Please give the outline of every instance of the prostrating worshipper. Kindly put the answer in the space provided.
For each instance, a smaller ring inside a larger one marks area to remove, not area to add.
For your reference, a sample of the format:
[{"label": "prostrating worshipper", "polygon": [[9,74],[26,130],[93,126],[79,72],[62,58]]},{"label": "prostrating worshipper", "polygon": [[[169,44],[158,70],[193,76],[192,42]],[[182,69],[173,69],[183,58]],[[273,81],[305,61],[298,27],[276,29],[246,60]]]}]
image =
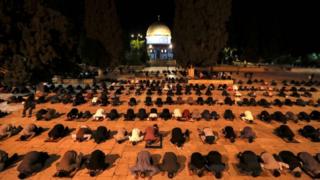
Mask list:
[{"label": "prostrating worshipper", "polygon": [[94,141],[98,144],[99,144],[105,141],[111,137],[111,133],[110,130],[109,130],[104,126],[99,126],[92,134]]},{"label": "prostrating worshipper", "polygon": [[114,138],[118,144],[120,144],[127,140],[129,136],[128,137],[128,133],[126,129],[124,128],[120,128],[119,130],[118,128],[116,135],[115,133]]},{"label": "prostrating worshipper", "polygon": [[199,152],[196,152],[192,153],[191,157],[188,163],[188,168],[190,176],[191,175],[195,174],[199,177],[201,177],[203,176],[206,169],[206,160],[204,156],[200,153]]},{"label": "prostrating worshipper", "polygon": [[20,126],[17,127],[11,124],[2,124],[4,125],[0,125],[0,139],[2,139],[10,137],[15,135],[19,133],[23,128]]},{"label": "prostrating worshipper", "polygon": [[310,122],[311,121],[309,116],[305,111],[304,113],[303,111],[298,114],[298,119],[301,120],[308,122]]},{"label": "prostrating worshipper", "polygon": [[286,124],[287,123],[287,119],[285,115],[280,111],[275,111],[271,116],[273,117],[271,118],[277,121],[278,122],[282,122],[280,123]]},{"label": "prostrating worshipper", "polygon": [[205,102],[203,98],[202,97],[198,97],[196,101],[197,104],[200,105],[204,105]]},{"label": "prostrating worshipper", "polygon": [[119,97],[117,96],[116,96],[112,98],[112,103],[111,101],[112,106],[116,106],[121,105],[121,102]]},{"label": "prostrating worshipper", "polygon": [[270,123],[272,119],[270,114],[266,111],[262,111],[257,117],[261,120],[265,122],[266,122]]},{"label": "prostrating worshipper", "polygon": [[229,96],[224,99],[224,104],[231,106],[235,103]]},{"label": "prostrating worshipper", "polygon": [[173,112],[173,116],[172,114],[173,118],[174,118],[178,120],[180,120],[182,118],[182,114],[180,109],[179,108],[175,108]]},{"label": "prostrating worshipper", "polygon": [[296,177],[301,177],[301,171],[302,173],[301,166],[303,164],[301,164],[299,159],[295,154],[290,151],[280,151],[278,155],[280,160],[288,165],[289,165],[289,171]]},{"label": "prostrating worshipper", "polygon": [[163,102],[161,98],[159,98],[161,97],[157,98],[155,103],[158,107],[162,107],[164,103]]},{"label": "prostrating worshipper", "polygon": [[32,123],[30,124],[29,124],[22,130],[21,135],[19,139],[21,141],[26,141],[30,140],[34,137],[40,134],[41,132],[42,134],[43,128],[41,127],[39,127]]},{"label": "prostrating worshipper", "polygon": [[185,102],[182,97],[178,96],[180,97],[177,97],[176,102],[176,104],[181,105],[183,105]]},{"label": "prostrating worshipper", "polygon": [[152,98],[149,96],[147,96],[145,100],[145,105],[148,106],[152,106],[153,105]]},{"label": "prostrating worshipper", "polygon": [[260,155],[261,161],[262,159],[262,165],[261,163],[262,168],[266,169],[272,172],[273,176],[275,177],[279,177],[284,169],[288,169],[289,167],[289,165],[282,162],[277,161],[273,155],[267,152],[262,152]]},{"label": "prostrating worshipper", "polygon": [[318,120],[319,122],[320,118],[320,111],[314,110],[309,114],[311,115],[309,115],[311,120]]},{"label": "prostrating worshipper", "polygon": [[221,117],[220,116],[216,111],[212,111],[211,114],[211,118],[215,120],[217,120]]},{"label": "prostrating worshipper", "polygon": [[45,164],[49,157],[48,153],[44,152],[33,151],[29,152],[25,155],[24,156],[22,161],[17,168],[17,169],[19,173],[18,178],[20,179],[24,179],[42,170]]},{"label": "prostrating worshipper", "polygon": [[92,152],[87,160],[86,165],[86,167],[89,171],[89,175],[92,177],[96,176],[105,170],[109,165],[106,161],[105,162],[106,157],[105,153],[100,150],[96,150]]},{"label": "prostrating worshipper", "polygon": [[161,141],[161,135],[159,131],[159,128],[157,124],[152,125],[154,126],[150,126],[146,128],[145,132],[144,139],[146,142],[146,147],[157,147],[155,146],[151,146],[154,144],[158,142],[160,142],[160,147],[158,148],[161,148],[162,144],[160,141]]},{"label": "prostrating worshipper", "polygon": [[104,109],[100,108],[98,109],[97,109],[96,113],[92,116],[95,121],[99,121],[105,119],[107,115]]},{"label": "prostrating worshipper", "polygon": [[205,102],[206,104],[210,106],[215,104],[215,100],[211,97],[208,97]]},{"label": "prostrating worshipper", "polygon": [[48,135],[48,139],[45,141],[57,141],[64,137],[70,132],[68,127],[66,127],[61,124],[57,124],[49,131]]},{"label": "prostrating worshipper", "polygon": [[171,179],[178,173],[180,166],[178,159],[175,153],[173,152],[165,152],[164,157],[163,155],[162,163],[160,165],[160,170],[166,172],[169,179]]},{"label": "prostrating worshipper", "polygon": [[137,116],[136,114],[137,118],[139,118],[140,120],[144,120],[148,118],[148,114],[147,114],[145,109],[144,108],[140,108],[138,111]]},{"label": "prostrating worshipper", "polygon": [[130,98],[129,102],[128,103],[129,106],[136,106],[137,104],[137,102],[135,98]]},{"label": "prostrating worshipper", "polygon": [[209,111],[210,110],[204,109],[202,113],[201,112],[201,116],[204,120],[209,121],[212,119],[211,114]]},{"label": "prostrating worshipper", "polygon": [[67,119],[69,120],[78,119],[79,115],[79,110],[76,108],[72,108],[67,114]]},{"label": "prostrating worshipper", "polygon": [[248,142],[251,143],[253,142],[256,137],[256,134],[251,127],[247,126],[246,127],[245,126],[241,132],[240,130],[240,138],[247,139],[248,139]]},{"label": "prostrating worshipper", "polygon": [[2,150],[0,150],[0,172],[1,172],[11,165],[13,163],[18,159],[18,154],[14,153],[16,154],[13,154],[10,158],[8,154],[8,153]]},{"label": "prostrating worshipper", "polygon": [[200,109],[194,109],[191,115],[192,116],[192,120],[194,120],[198,121],[202,118],[201,113],[199,110]]},{"label": "prostrating worshipper", "polygon": [[200,129],[198,128],[199,135],[201,140],[202,140],[203,143],[208,144],[214,144],[218,139],[218,133],[214,131],[213,130],[213,129],[209,127],[204,127],[206,128]]},{"label": "prostrating worshipper", "polygon": [[82,127],[81,125],[75,134],[72,134],[72,138],[75,142],[76,141],[80,142],[90,140],[92,136],[92,132],[90,128],[88,126],[84,125],[82,125]]},{"label": "prostrating worshipper", "polygon": [[298,116],[293,113],[294,112],[288,111],[288,113],[287,111],[285,115],[287,120],[290,120],[296,123],[297,123],[299,119],[298,120]]},{"label": "prostrating worshipper", "polygon": [[205,158],[206,158],[206,165],[205,165],[207,170],[215,175],[215,178],[219,179],[222,178],[222,174],[226,167],[225,163],[222,162],[222,155],[217,151],[210,151]]},{"label": "prostrating worshipper", "polygon": [[151,108],[149,115],[148,120],[157,120],[158,117],[157,110],[156,108]]},{"label": "prostrating worshipper", "polygon": [[65,152],[61,160],[56,165],[57,172],[55,173],[54,177],[70,177],[72,178],[77,172],[80,168],[83,160],[83,154],[81,153],[78,154],[77,152],[73,150],[68,150],[70,151]]},{"label": "prostrating worshipper", "polygon": [[76,106],[86,103],[86,101],[83,95],[81,94],[83,93],[77,93],[73,101],[73,106]]},{"label": "prostrating worshipper", "polygon": [[116,109],[111,109],[110,113],[107,114],[107,117],[111,120],[115,120],[119,118],[120,116],[120,115]]},{"label": "prostrating worshipper", "polygon": [[144,139],[144,135],[143,134],[140,130],[141,129],[135,128],[134,128],[131,133],[131,135],[129,135],[129,141],[133,144],[131,145],[136,145],[136,144]]},{"label": "prostrating worshipper", "polygon": [[231,111],[233,110],[227,109],[226,109],[224,113],[224,119],[233,121],[235,118],[235,116],[233,112]]},{"label": "prostrating worshipper", "polygon": [[135,179],[138,179],[139,175],[141,178],[145,178],[147,176],[151,177],[159,172],[159,169],[153,163],[153,161],[151,155],[148,151],[140,151],[137,156],[136,163],[133,167],[130,168],[131,173],[135,176]]},{"label": "prostrating worshipper", "polygon": [[304,128],[299,129],[299,133],[304,137],[309,139],[313,142],[320,142],[320,128],[316,129],[312,126],[311,125],[307,125],[303,127]]},{"label": "prostrating worshipper", "polygon": [[28,117],[31,117],[32,115],[33,108],[34,110],[36,106],[36,102],[35,99],[34,94],[30,94],[32,95],[29,95],[27,99],[24,103],[23,114],[22,112],[22,117],[25,117],[26,115],[27,110],[28,112]]},{"label": "prostrating worshipper", "polygon": [[243,151],[245,152],[240,152],[237,156],[239,160],[239,164],[237,164],[237,166],[241,172],[248,174],[254,177],[258,177],[262,172],[262,169],[259,160],[259,158],[254,152],[250,151]]},{"label": "prostrating worshipper", "polygon": [[286,125],[281,125],[275,129],[275,134],[287,142],[292,142],[294,141],[294,137],[295,135],[290,128]]},{"label": "prostrating worshipper", "polygon": [[[99,98],[95,96],[96,97],[92,97],[91,104],[94,106],[99,104]],[[88,96],[87,98],[89,99]]]},{"label": "prostrating worshipper", "polygon": [[127,113],[124,115],[125,119],[125,121],[134,121],[134,120],[136,116],[133,109],[132,108],[128,108],[130,109],[127,109]]},{"label": "prostrating worshipper", "polygon": [[307,152],[301,152],[297,155],[298,157],[302,163],[302,170],[303,168],[305,172],[313,178],[315,179],[320,178],[320,163],[316,161],[316,160],[312,155]]},{"label": "prostrating worshipper", "polygon": [[240,114],[240,118],[246,122],[251,123],[253,123],[254,119],[252,114],[251,111],[246,111],[242,114]]},{"label": "prostrating worshipper", "polygon": [[170,138],[171,143],[175,145],[179,148],[181,148],[185,142],[186,142],[189,137],[189,131],[188,129],[183,133],[181,129],[182,128],[175,127],[177,128],[173,128],[171,132],[171,140]]},{"label": "prostrating worshipper", "polygon": [[224,133],[225,138],[229,139],[231,143],[234,143],[236,138],[236,135],[234,130],[233,127],[229,126],[226,126],[222,131],[223,135]]},{"label": "prostrating worshipper", "polygon": [[170,109],[164,108],[161,113],[160,116],[163,120],[167,120],[171,119],[172,116],[169,110]]},{"label": "prostrating worshipper", "polygon": [[188,103],[186,104],[193,105],[194,103],[194,101],[192,97],[188,97],[186,102]]},{"label": "prostrating worshipper", "polygon": [[189,110],[190,109],[186,109],[184,110],[183,110],[182,115],[183,116],[179,119],[176,120],[185,121],[190,121],[192,117],[192,115]]},{"label": "prostrating worshipper", "polygon": [[166,99],[165,104],[169,105],[173,105],[174,103],[174,102],[171,96],[168,96]]}]

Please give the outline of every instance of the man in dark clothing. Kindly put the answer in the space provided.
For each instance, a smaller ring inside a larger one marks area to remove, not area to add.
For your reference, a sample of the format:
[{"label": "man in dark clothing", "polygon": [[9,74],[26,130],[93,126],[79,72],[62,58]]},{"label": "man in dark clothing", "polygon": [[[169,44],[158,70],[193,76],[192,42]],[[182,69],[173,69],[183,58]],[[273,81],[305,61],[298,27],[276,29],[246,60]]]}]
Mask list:
[{"label": "man in dark clothing", "polygon": [[171,119],[172,116],[169,110],[170,109],[164,108],[166,109],[163,109],[162,113],[160,115],[161,118],[165,120],[167,120]]},{"label": "man in dark clothing", "polygon": [[209,112],[210,111],[205,109],[201,114],[201,117],[205,120],[210,121],[211,119],[211,113]]},{"label": "man in dark clothing", "polygon": [[138,111],[137,116],[140,120],[143,120],[148,118],[148,114],[147,114],[145,109],[144,108],[140,108]]},{"label": "man in dark clothing", "polygon": [[24,108],[23,110],[22,117],[25,117],[26,115],[26,111],[28,111],[28,117],[31,117],[32,115],[32,110],[35,109],[36,105],[35,98],[34,99],[34,94],[31,94],[27,99],[24,104]]},{"label": "man in dark clothing", "polygon": [[190,161],[188,165],[189,167],[190,172],[191,170],[190,174],[193,175],[191,174],[196,174],[200,177],[202,177],[206,168],[205,169],[206,161],[206,160],[204,156],[198,152],[194,152],[196,153],[192,153]]},{"label": "man in dark clothing", "polygon": [[302,163],[302,167],[311,177],[315,179],[320,178],[320,163],[316,161],[316,160],[312,155],[307,152],[300,152],[299,154],[298,152],[298,157]]},{"label": "man in dark clothing", "polygon": [[226,111],[225,109],[224,115],[224,119],[228,120],[232,120],[230,121],[234,120],[235,116],[232,111],[233,110],[228,109]]},{"label": "man in dark clothing", "polygon": [[116,109],[111,109],[110,113],[107,114],[107,116],[110,120],[114,120],[120,117],[120,116]]},{"label": "man in dark clothing", "polygon": [[189,130],[186,130],[185,133],[182,133],[182,130],[179,128],[174,128],[173,130],[172,128],[171,136],[171,140],[170,138],[171,143],[177,145],[178,148],[182,147],[182,146],[186,141],[188,137],[189,139]]},{"label": "man in dark clothing", "polygon": [[301,175],[301,165],[300,161],[297,156],[292,153],[293,152],[287,151],[281,151],[278,156],[281,161],[289,165],[289,169],[292,174],[296,177],[300,177]]},{"label": "man in dark clothing", "polygon": [[128,109],[126,114],[125,115],[125,120],[129,121],[133,121],[135,119],[135,115],[134,110],[130,108],[131,109]]},{"label": "man in dark clothing", "polygon": [[77,119],[78,118],[79,110],[77,108],[72,108],[68,113],[67,115],[67,119],[70,120]]},{"label": "man in dark clothing", "polygon": [[168,178],[173,178],[174,176],[178,171],[180,167],[180,163],[179,165],[177,157],[173,152],[166,152],[164,155],[162,162],[160,165],[160,169],[163,171],[166,171],[168,174]]},{"label": "man in dark clothing", "polygon": [[90,156],[87,161],[86,166],[89,171],[90,176],[93,177],[97,175],[106,169],[109,165],[109,164],[105,162],[106,154],[99,150],[94,150],[90,155]]},{"label": "man in dark clothing", "polygon": [[135,98],[130,98],[129,102],[128,103],[129,106],[133,106],[137,105],[137,102]]},{"label": "man in dark clothing", "polygon": [[160,97],[158,98],[157,98],[155,103],[158,107],[162,107],[163,103],[162,99]]},{"label": "man in dark clothing", "polygon": [[231,126],[227,126],[223,129],[223,133],[225,136],[225,138],[230,139],[230,142],[233,143],[235,142],[236,136],[236,135],[232,127]]},{"label": "man in dark clothing", "polygon": [[18,167],[17,169],[19,172],[18,178],[20,179],[24,179],[29,176],[40,171],[44,166],[46,161],[49,157],[48,153],[45,152],[31,151],[24,156],[22,161]]},{"label": "man in dark clothing", "polygon": [[268,122],[270,123],[271,121],[271,115],[266,111],[262,111],[258,116],[259,119],[263,121]]},{"label": "man in dark clothing", "polygon": [[312,140],[310,141],[316,142],[320,142],[320,129],[316,129],[312,126],[311,125],[307,125],[305,126],[301,129],[299,131],[300,134],[306,138],[310,138]]},{"label": "man in dark clothing", "polygon": [[69,128],[67,127],[65,127],[61,124],[57,124],[49,131],[48,136],[49,136],[48,138],[49,142],[50,140],[53,141],[57,140],[64,137],[65,136],[69,133]]},{"label": "man in dark clothing", "polygon": [[293,141],[294,140],[294,136],[295,136],[291,129],[286,125],[283,125],[279,126],[279,127],[275,129],[275,134],[279,136],[279,137],[289,141]]},{"label": "man in dark clothing", "polygon": [[7,155],[9,154],[4,151],[0,150],[0,172],[4,170],[18,159],[18,155],[16,154],[15,154],[10,157]]},{"label": "man in dark clothing", "polygon": [[217,179],[220,179],[222,177],[222,173],[226,166],[224,165],[226,164],[222,162],[222,156],[219,152],[215,151],[210,151],[206,157],[206,166],[207,170],[213,173]]},{"label": "man in dark clothing", "polygon": [[93,132],[93,138],[96,143],[99,144],[102,142],[103,142],[110,138],[110,132],[111,134],[110,129],[109,131],[106,127],[102,126],[99,126],[96,131]]},{"label": "man in dark clothing", "polygon": [[241,171],[249,174],[254,177],[255,177],[259,176],[262,172],[262,170],[261,166],[259,162],[259,158],[254,152],[250,151],[245,151],[242,153],[240,152],[237,157],[239,158],[239,163],[237,166],[240,170]]}]

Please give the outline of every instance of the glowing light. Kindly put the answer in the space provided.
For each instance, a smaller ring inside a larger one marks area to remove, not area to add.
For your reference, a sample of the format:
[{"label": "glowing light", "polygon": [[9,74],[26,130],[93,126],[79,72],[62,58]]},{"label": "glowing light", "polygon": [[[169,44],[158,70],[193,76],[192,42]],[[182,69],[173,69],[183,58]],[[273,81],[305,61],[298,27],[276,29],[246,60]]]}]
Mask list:
[{"label": "glowing light", "polygon": [[169,48],[172,49],[173,47],[172,43],[171,45],[170,43]]}]

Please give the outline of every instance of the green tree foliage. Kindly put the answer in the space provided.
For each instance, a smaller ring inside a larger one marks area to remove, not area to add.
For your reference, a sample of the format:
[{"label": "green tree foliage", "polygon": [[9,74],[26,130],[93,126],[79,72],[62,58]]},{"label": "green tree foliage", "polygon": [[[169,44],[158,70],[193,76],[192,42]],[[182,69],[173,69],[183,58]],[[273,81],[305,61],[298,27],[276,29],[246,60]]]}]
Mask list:
[{"label": "green tree foliage", "polygon": [[[47,80],[54,74],[63,74],[67,71],[71,72],[74,69],[65,69],[75,62],[76,58],[76,46],[77,42],[72,32],[72,25],[65,16],[58,12],[42,5],[41,1],[33,0],[26,0],[22,1],[14,0],[4,0],[0,2],[0,39],[0,61],[6,62],[5,64],[21,61],[16,59],[16,55],[20,57],[28,67],[20,72],[19,76],[19,70],[17,70],[17,76],[10,76],[11,78],[15,78],[26,75],[29,76],[21,79],[28,79],[30,74],[32,74],[30,81],[35,83],[40,81]],[[13,86],[16,82],[21,82],[21,80],[11,80]],[[10,71],[14,68],[19,68],[18,67],[7,66]],[[27,73],[21,73],[25,70]]]},{"label": "green tree foliage", "polygon": [[128,50],[125,54],[125,58],[126,64],[131,65],[140,65],[145,64],[148,58],[148,55],[146,51],[145,41],[143,40],[138,39],[134,39],[130,41],[130,50]]},{"label": "green tree foliage", "polygon": [[179,64],[185,66],[194,65],[198,66],[213,65],[217,63],[222,48],[226,46],[228,35],[225,27],[231,13],[231,0],[200,0],[194,1],[176,0],[173,34],[173,39],[175,46],[175,56]]},{"label": "green tree foliage", "polygon": [[85,24],[86,38],[90,40],[84,42],[91,42],[82,47],[87,47],[92,45],[99,48],[98,52],[107,55],[105,56],[101,56],[99,55],[98,59],[93,59],[93,57],[90,57],[87,62],[88,62],[92,65],[102,66],[111,66],[113,67],[121,63],[123,56],[123,45],[122,32],[118,16],[116,7],[115,0],[105,0],[107,1],[99,0],[85,0]]}]

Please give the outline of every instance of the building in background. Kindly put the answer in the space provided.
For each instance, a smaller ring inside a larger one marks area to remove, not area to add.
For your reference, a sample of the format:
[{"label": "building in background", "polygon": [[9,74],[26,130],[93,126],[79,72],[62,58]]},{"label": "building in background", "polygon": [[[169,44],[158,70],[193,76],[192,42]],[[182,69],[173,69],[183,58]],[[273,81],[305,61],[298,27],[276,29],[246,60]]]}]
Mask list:
[{"label": "building in background", "polygon": [[158,16],[158,21],[150,25],[146,33],[146,42],[148,55],[150,59],[150,61],[164,60],[172,60],[173,58],[173,47],[171,41],[171,32],[168,26],[160,22],[160,18]]}]

